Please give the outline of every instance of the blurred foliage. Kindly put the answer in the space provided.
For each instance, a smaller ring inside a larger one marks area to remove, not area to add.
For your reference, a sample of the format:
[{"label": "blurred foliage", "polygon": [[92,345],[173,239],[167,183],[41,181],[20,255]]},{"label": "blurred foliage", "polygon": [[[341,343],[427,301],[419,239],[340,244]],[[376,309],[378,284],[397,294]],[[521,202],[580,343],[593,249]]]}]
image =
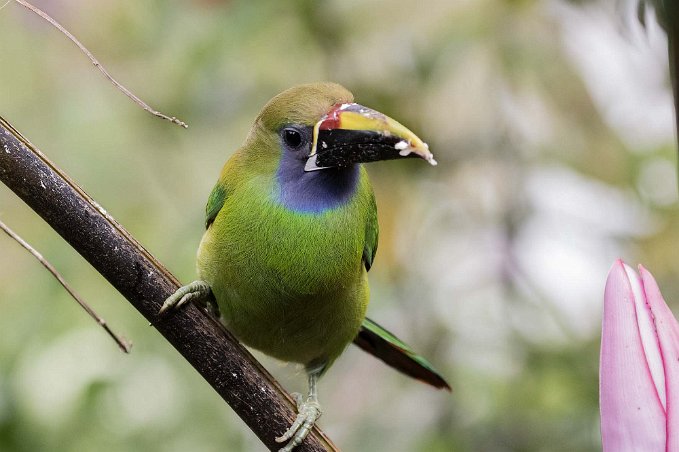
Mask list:
[{"label": "blurred foliage", "polygon": [[[636,22],[635,1],[622,11],[605,1],[514,0],[450,1],[269,0],[117,1],[54,0],[36,2],[76,35],[119,80],[153,106],[190,123],[187,131],[147,115],[111,87],[62,35],[11,1],[0,10],[0,112],[71,176],[184,282],[194,278],[194,254],[202,232],[204,203],[221,166],[245,136],[256,113],[268,98],[294,84],[322,79],[338,81],[352,90],[360,102],[397,118],[428,141],[440,164],[435,170],[413,161],[369,166],[377,194],[381,226],[380,249],[371,274],[372,298],[369,314],[425,354],[453,383],[454,394],[438,392],[401,376],[351,346],[321,382],[322,426],[343,450],[402,451],[599,450],[597,378],[601,300],[607,269],[617,257],[641,262],[654,273],[670,305],[679,308],[679,243],[673,122],[663,34],[653,22],[644,29]],[[7,189],[0,187],[0,216],[48,258],[113,327],[135,342],[132,354],[125,357],[33,259],[7,238],[0,239],[0,451],[262,451],[262,446],[214,392],[112,288]],[[305,380],[297,369],[261,357],[288,389],[301,390]]]}]

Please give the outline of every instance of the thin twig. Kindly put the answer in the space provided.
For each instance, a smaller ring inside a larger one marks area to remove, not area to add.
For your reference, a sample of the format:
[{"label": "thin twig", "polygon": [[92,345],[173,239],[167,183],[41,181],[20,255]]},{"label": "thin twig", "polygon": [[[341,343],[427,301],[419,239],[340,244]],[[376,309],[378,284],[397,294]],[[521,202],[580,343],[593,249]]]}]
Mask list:
[{"label": "thin twig", "polygon": [[104,319],[97,314],[69,285],[52,264],[48,261],[36,250],[3,222],[0,219],[0,227],[4,232],[18,243],[35,257],[57,280],[72,297],[108,334],[117,344],[124,353],[129,353],[131,349],[131,344],[121,337],[112,331]]},{"label": "thin twig", "polygon": [[69,38],[88,58],[97,69],[117,88],[121,91],[129,98],[142,108],[153,115],[181,126],[181,127],[188,128],[187,124],[175,117],[170,117],[152,108],[111,76],[108,72],[87,48],[73,35],[48,14],[24,0],[14,0],[18,3],[44,19]]}]

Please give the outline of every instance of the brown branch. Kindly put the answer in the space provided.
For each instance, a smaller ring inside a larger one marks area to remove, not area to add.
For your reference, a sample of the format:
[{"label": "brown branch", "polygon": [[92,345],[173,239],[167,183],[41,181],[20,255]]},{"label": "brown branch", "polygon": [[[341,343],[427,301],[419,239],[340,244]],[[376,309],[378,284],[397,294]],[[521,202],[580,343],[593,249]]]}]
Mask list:
[{"label": "brown branch", "polygon": [[116,343],[123,352],[129,353],[132,345],[123,338],[114,333],[105,320],[101,317],[75,292],[51,263],[44,258],[40,253],[3,222],[0,219],[0,227],[8,236],[14,240],[38,260],[54,277],[79,305],[85,310],[87,314],[99,324]]},{"label": "brown branch", "polygon": [[[273,439],[284,432],[295,418],[293,401],[264,368],[214,319],[190,304],[172,315],[160,319],[158,312],[164,300],[179,287],[178,281],[118,223],[80,188],[6,121],[0,117],[0,179],[37,213],[125,297],[190,363],[234,410],[270,450],[277,450],[280,446]],[[299,448],[298,452],[338,450],[316,426]]]},{"label": "brown branch", "polygon": [[92,63],[112,84],[129,98],[146,111],[155,116],[181,126],[181,127],[188,128],[187,124],[175,117],[170,117],[152,108],[115,79],[109,73],[86,47],[73,35],[48,14],[24,0],[13,0],[28,9],[45,20],[66,36],[85,54]]}]

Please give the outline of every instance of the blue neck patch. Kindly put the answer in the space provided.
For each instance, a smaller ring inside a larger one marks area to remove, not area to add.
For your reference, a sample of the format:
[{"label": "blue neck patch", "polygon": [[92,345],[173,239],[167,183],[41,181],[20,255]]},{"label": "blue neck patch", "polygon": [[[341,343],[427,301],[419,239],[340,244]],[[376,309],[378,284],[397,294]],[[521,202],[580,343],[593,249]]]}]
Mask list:
[{"label": "blue neck patch", "polygon": [[359,165],[353,165],[347,168],[332,168],[309,172],[304,171],[305,160],[299,160],[293,152],[283,152],[276,175],[279,189],[277,195],[278,201],[285,207],[296,212],[305,213],[319,213],[336,208],[348,202],[356,191],[359,177]]}]

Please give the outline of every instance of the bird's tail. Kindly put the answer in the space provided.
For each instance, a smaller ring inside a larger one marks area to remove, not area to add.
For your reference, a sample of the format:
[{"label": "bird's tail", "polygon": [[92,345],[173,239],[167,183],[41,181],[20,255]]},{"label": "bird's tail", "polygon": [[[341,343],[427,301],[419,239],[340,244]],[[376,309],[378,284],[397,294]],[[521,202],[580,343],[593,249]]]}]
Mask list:
[{"label": "bird's tail", "polygon": [[354,342],[359,347],[383,361],[390,366],[407,375],[436,387],[451,390],[448,384],[426,359],[414,352],[411,348],[388,331],[366,317]]}]

